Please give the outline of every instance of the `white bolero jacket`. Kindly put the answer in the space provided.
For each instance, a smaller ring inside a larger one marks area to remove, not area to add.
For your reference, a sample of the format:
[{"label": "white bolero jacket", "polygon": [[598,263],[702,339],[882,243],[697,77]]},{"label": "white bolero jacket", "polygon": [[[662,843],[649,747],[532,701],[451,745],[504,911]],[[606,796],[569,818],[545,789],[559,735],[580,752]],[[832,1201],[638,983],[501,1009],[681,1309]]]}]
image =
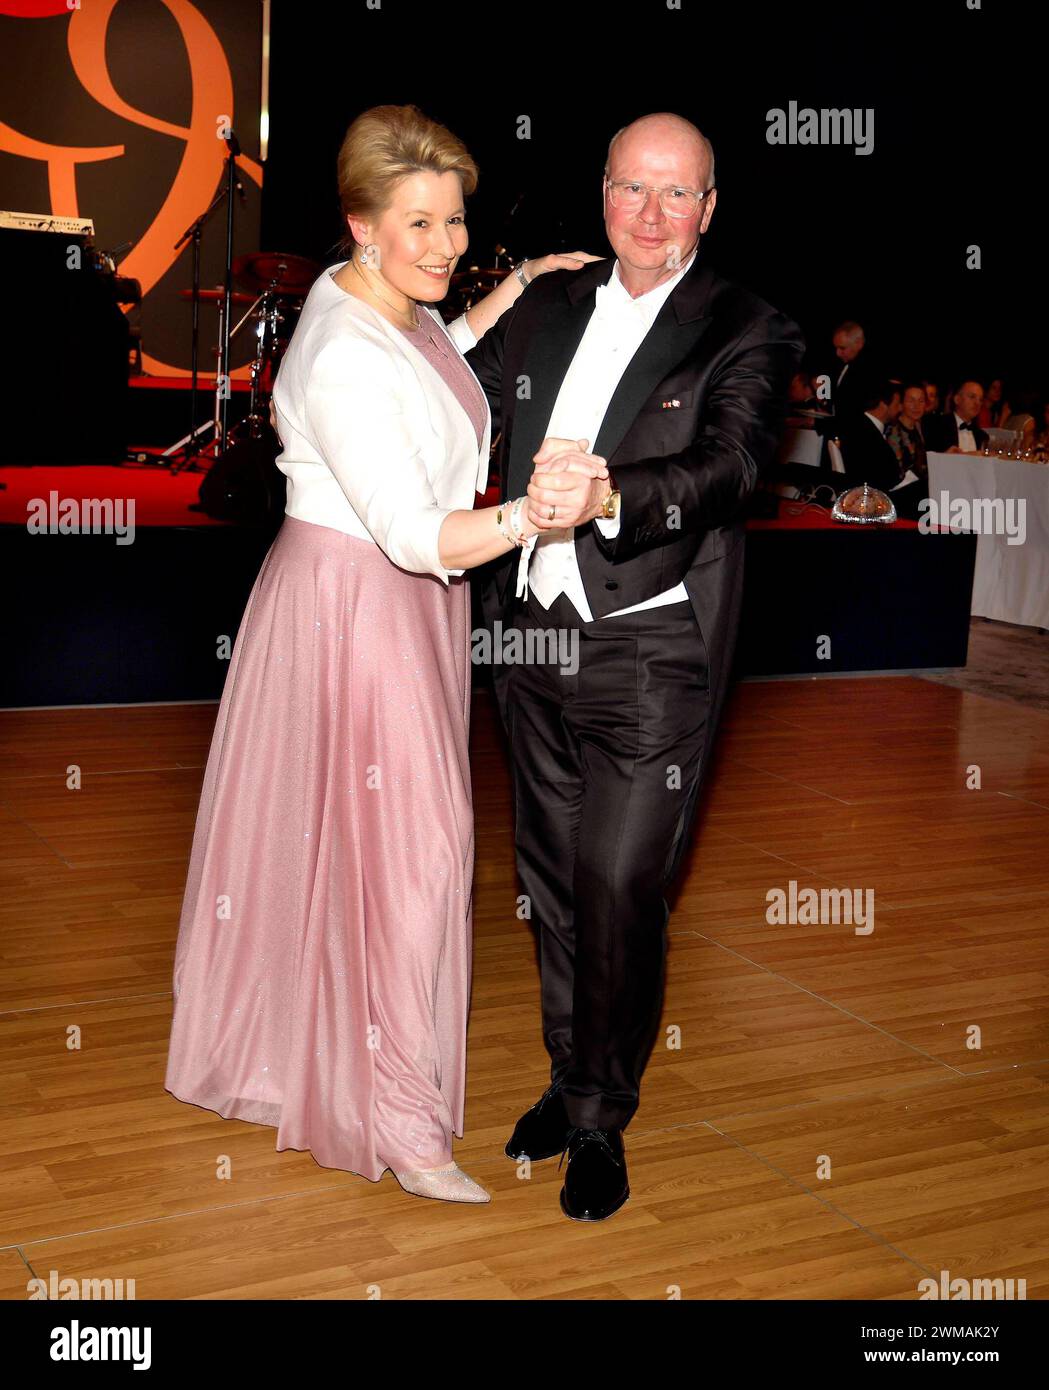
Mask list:
[{"label": "white bolero jacket", "polygon": [[[475,493],[483,491],[488,478],[491,417],[488,407],[480,450],[474,428],[465,410],[428,360],[391,324],[365,303],[340,288],[330,276],[343,262],[326,269],[312,286],[275,379],[273,397],[282,449],[275,462],[287,478],[286,515],[347,533],[380,546],[393,563],[410,572],[434,574],[445,583],[462,569],[445,569],[439,558],[438,535],[445,516],[452,510],[473,508]],[[470,348],[476,340],[462,317],[445,329],[457,350]],[[430,312],[443,329],[441,316],[421,304],[419,312]]]}]

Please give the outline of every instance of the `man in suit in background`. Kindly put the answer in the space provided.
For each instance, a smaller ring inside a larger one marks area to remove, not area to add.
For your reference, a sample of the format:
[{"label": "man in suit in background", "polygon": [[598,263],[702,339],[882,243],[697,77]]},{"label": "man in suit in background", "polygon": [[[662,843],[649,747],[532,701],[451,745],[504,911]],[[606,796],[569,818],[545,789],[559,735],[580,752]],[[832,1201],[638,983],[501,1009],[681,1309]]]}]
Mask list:
[{"label": "man in suit in background", "polygon": [[833,380],[831,402],[838,425],[859,415],[866,408],[864,403],[877,376],[866,343],[864,331],[860,324],[846,320],[835,329],[832,339],[835,355],[840,365]]},{"label": "man in suit in background", "polygon": [[886,380],[869,389],[862,402],[862,413],[846,419],[839,427],[842,455],[849,486],[868,483],[887,492],[900,481],[900,468],[895,454],[884,436],[886,424],[899,418],[901,406],[901,389],[896,383]]},{"label": "man in suit in background", "polygon": [[[526,550],[497,563],[482,592],[487,621],[521,629],[567,630],[579,653],[574,672],[538,662],[495,669],[513,765],[518,869],[539,941],[544,1042],[551,1058],[551,1085],[517,1123],[505,1152],[537,1160],[569,1152],[560,1206],[573,1219],[600,1220],[617,1211],[629,1195],[622,1134],[638,1105],[640,1080],[660,1023],[668,914],[664,893],[680,862],[726,691],[741,601],[745,505],[780,438],[789,383],[805,348],[798,326],[765,302],[717,275],[698,250],[716,204],[713,151],[703,134],[680,116],[661,114],[642,118],[614,135],[603,184],[605,227],[617,258],[538,278],[467,356],[489,397],[501,441],[501,491],[511,499],[528,491],[530,517],[545,530]],[[610,466],[608,480],[583,476],[590,448]],[[546,476],[529,484],[535,460]]]},{"label": "man in suit in background", "polygon": [[922,426],[927,452],[971,453],[983,450],[988,440],[988,434],[975,422],[983,403],[984,391],[982,385],[974,380],[966,380],[955,390],[953,409],[950,413],[925,417]]},{"label": "man in suit in background", "polygon": [[916,475],[908,479],[898,457],[885,436],[886,426],[898,420],[902,406],[902,383],[889,379],[869,389],[863,414],[844,424],[840,435],[847,487],[859,486],[865,482],[885,492],[890,496],[899,516],[918,520],[920,503],[928,496],[927,478]]}]

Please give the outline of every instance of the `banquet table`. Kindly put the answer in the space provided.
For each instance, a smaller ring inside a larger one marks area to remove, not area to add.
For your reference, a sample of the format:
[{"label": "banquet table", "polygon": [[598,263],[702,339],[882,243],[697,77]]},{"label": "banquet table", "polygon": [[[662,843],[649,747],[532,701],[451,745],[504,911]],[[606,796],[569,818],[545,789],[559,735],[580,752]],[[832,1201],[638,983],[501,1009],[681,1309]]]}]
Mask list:
[{"label": "banquet table", "polygon": [[901,518],[889,525],[858,525],[835,521],[826,508],[780,500],[771,515],[753,516],[747,521],[742,613],[736,665],[739,675],[750,676],[964,668],[967,658],[972,580],[977,538],[971,534],[946,530],[924,535],[916,521]]},{"label": "banquet table", "polygon": [[971,606],[971,614],[1019,625],[1049,628],[1049,464],[984,455],[929,453],[929,498],[939,501],[944,492],[952,500],[962,498],[969,502],[997,499],[1023,504],[1025,534],[1021,544],[1006,534],[978,534]]}]

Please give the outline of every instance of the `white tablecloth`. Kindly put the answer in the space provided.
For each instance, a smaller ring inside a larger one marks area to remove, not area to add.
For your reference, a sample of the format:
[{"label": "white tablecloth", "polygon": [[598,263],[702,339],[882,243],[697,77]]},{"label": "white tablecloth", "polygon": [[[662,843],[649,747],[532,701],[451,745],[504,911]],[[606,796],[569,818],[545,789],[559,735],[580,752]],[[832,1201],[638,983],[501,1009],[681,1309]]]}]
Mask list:
[{"label": "white tablecloth", "polygon": [[1049,465],[987,456],[929,453],[929,496],[938,501],[944,490],[953,498],[973,500],[1002,498],[1025,502],[1026,535],[1022,544],[1010,544],[1007,535],[980,534],[977,544],[971,614],[1016,624],[1049,628]]}]

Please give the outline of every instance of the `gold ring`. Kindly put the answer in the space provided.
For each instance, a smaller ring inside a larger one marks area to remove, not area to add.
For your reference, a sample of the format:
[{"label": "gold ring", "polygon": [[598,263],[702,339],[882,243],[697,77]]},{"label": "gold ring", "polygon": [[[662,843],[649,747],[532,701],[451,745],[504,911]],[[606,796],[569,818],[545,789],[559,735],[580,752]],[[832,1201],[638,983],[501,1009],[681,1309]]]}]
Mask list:
[{"label": "gold ring", "polygon": [[556,505],[551,505],[549,512],[548,519],[551,520],[555,519],[556,513]]}]

